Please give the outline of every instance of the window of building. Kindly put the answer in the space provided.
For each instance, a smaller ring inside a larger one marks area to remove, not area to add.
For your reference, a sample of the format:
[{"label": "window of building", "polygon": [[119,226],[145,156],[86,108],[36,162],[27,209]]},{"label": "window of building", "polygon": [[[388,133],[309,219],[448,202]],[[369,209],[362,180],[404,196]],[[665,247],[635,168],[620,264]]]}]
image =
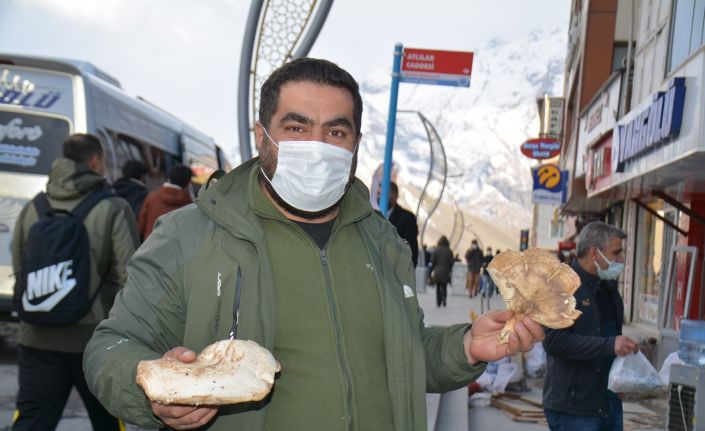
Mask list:
[{"label": "window of building", "polygon": [[[636,320],[651,324],[657,324],[659,315],[659,304],[665,282],[664,278],[668,263],[668,258],[675,239],[675,231],[667,226],[660,220],[641,208],[638,219],[643,220],[640,224],[639,238],[641,242],[636,253],[635,269],[636,301]],[[661,216],[675,223],[677,217],[674,211],[666,211],[663,201],[657,200],[647,204],[650,208]]]},{"label": "window of building", "polygon": [[612,70],[613,72],[622,68],[626,67],[626,59],[628,52],[628,43],[619,42],[615,42],[613,49],[613,53]]},{"label": "window of building", "polygon": [[705,43],[703,27],[705,23],[705,0],[674,0],[671,28],[671,38],[668,71],[670,72],[681,64],[690,55],[701,47]]}]

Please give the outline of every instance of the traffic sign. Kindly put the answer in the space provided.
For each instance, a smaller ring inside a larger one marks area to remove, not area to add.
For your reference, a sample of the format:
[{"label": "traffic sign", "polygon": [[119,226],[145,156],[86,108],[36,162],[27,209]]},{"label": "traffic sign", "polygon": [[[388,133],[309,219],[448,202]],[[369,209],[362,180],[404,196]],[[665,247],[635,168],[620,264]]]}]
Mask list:
[{"label": "traffic sign", "polygon": [[404,48],[401,72],[401,82],[453,86],[469,87],[473,60],[473,52],[436,50],[409,48]]}]

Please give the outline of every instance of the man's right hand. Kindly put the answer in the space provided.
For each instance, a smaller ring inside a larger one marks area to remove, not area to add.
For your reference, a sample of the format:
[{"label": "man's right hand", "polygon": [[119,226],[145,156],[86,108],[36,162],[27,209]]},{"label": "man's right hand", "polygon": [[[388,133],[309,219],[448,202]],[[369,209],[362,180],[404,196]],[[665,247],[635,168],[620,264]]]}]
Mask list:
[{"label": "man's right hand", "polygon": [[616,356],[625,356],[639,351],[638,344],[628,337],[620,335],[616,337],[615,342],[614,348]]},{"label": "man's right hand", "polygon": [[[151,406],[153,413],[163,421],[165,425],[176,430],[183,430],[201,427],[211,421],[218,411],[218,407],[202,407],[164,404],[156,402],[151,402]],[[195,352],[183,347],[177,347],[165,353],[162,358],[172,358],[184,363],[189,363],[194,361],[196,357]]]}]

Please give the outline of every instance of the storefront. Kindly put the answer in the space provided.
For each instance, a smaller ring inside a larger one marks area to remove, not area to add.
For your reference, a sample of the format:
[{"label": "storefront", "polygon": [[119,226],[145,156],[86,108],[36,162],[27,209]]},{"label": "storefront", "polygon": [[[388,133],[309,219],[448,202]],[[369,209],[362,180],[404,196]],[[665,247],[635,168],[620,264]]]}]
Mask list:
[{"label": "storefront", "polygon": [[627,230],[626,265],[622,288],[625,304],[625,319],[644,328],[645,335],[661,337],[660,357],[677,348],[677,332],[682,318],[703,319],[705,314],[702,271],[705,236],[705,110],[701,93],[705,54],[691,59],[656,91],[637,104],[613,126],[612,130],[588,146],[586,184],[588,199],[611,202],[604,207],[604,214],[611,214],[611,222]]}]

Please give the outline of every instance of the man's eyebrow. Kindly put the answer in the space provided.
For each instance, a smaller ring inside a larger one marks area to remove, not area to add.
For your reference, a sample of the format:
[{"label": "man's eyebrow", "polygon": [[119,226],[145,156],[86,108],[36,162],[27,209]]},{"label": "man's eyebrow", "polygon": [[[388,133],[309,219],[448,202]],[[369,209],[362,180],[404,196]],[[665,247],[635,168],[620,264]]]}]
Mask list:
[{"label": "man's eyebrow", "polygon": [[350,120],[344,117],[340,117],[335,119],[325,122],[323,126],[325,127],[329,127],[340,126],[345,127],[351,130],[355,130]]},{"label": "man's eyebrow", "polygon": [[288,121],[292,121],[312,126],[314,125],[314,121],[306,116],[294,112],[290,112],[285,114],[280,121],[280,125]]}]

